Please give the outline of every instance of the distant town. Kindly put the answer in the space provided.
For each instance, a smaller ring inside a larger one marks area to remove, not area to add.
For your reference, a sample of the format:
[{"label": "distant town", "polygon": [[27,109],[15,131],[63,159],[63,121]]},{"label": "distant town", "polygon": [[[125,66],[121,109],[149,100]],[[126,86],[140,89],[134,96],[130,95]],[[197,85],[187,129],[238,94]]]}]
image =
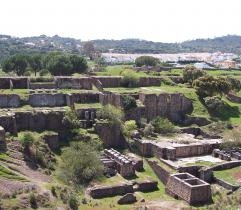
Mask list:
[{"label": "distant town", "polygon": [[[184,67],[187,63],[191,63],[197,68],[207,69],[218,68],[222,68],[226,69],[229,68],[240,68],[241,66],[241,65],[238,61],[239,56],[235,54],[231,53],[227,53],[217,52],[215,53],[189,53],[167,54],[143,54],[141,55],[151,56],[158,58],[161,62],[166,62],[172,64],[174,68],[175,67],[179,68]],[[135,59],[140,56],[140,54],[129,54],[107,53],[103,53],[102,55],[105,59],[107,63],[134,63]]]}]

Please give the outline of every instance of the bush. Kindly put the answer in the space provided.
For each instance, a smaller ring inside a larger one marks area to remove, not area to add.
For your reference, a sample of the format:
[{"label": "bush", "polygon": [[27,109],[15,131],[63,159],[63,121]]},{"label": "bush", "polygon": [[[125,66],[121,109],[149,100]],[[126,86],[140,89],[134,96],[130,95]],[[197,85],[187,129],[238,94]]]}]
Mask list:
[{"label": "bush", "polygon": [[216,110],[224,108],[225,104],[224,103],[221,99],[221,98],[217,96],[212,96],[214,97],[208,97],[204,98],[205,105],[206,105],[208,109],[212,110]]},{"label": "bush", "polygon": [[43,69],[39,71],[39,75],[42,77],[43,76],[47,76],[52,74],[48,71],[50,70],[45,69]]},{"label": "bush", "polygon": [[135,98],[134,98],[131,96],[123,96],[123,107],[125,111],[127,111],[133,108],[136,108],[137,106],[137,104]]},{"label": "bush", "polygon": [[72,210],[77,210],[79,205],[79,202],[77,198],[75,197],[77,196],[71,195],[68,202],[69,206]]},{"label": "bush", "polygon": [[69,111],[65,112],[62,122],[65,128],[70,129],[79,128],[80,126],[80,122],[77,116],[77,113],[76,112],[71,110],[72,111]]},{"label": "bush", "polygon": [[96,178],[101,176],[103,173],[103,166],[100,160],[100,155],[98,151],[91,145],[87,143],[81,142],[74,142],[70,144],[70,147],[66,148],[63,152],[61,156],[61,161],[59,165],[59,173],[58,173],[61,179],[67,183],[71,184],[71,183],[75,185],[76,186],[89,183],[91,181]]},{"label": "bush", "polygon": [[29,200],[31,208],[36,209],[38,208],[37,201],[36,197],[34,193],[31,193],[29,197]]},{"label": "bush", "polygon": [[25,149],[29,149],[29,148],[33,143],[35,140],[35,139],[34,135],[30,132],[24,132],[23,135],[21,135],[19,139],[22,145]]},{"label": "bush", "polygon": [[136,121],[134,120],[128,120],[130,121],[126,121],[124,124],[123,128],[123,132],[126,137],[130,138],[137,129]]},{"label": "bush", "polygon": [[143,135],[146,137],[151,136],[149,135],[153,134],[154,130],[154,128],[150,123],[146,125],[143,131]]},{"label": "bush", "polygon": [[139,76],[135,71],[131,70],[126,70],[122,72],[121,75],[123,76],[121,80],[121,84],[122,86],[131,88],[132,87],[137,87],[139,84]]},{"label": "bush", "polygon": [[31,71],[27,71],[25,72],[24,72],[23,76],[31,76]]},{"label": "bush", "polygon": [[183,71],[183,78],[185,82],[188,82],[192,84],[194,80],[195,80],[206,75],[207,73],[206,71],[199,69],[198,69],[191,65],[189,65],[185,67]]},{"label": "bush", "polygon": [[154,128],[154,130],[156,133],[163,134],[169,134],[174,133],[176,132],[175,127],[168,119],[160,117],[155,118],[152,122],[151,120],[151,124]]},{"label": "bush", "polygon": [[114,124],[115,125],[121,126],[123,118],[123,112],[119,109],[111,105],[107,105],[101,108],[101,109],[97,111],[97,117],[98,119],[102,119],[110,121],[110,123]]},{"label": "bush", "polygon": [[141,56],[135,59],[135,64],[137,67],[148,66],[155,66],[160,63],[160,60],[159,59],[152,56]]}]

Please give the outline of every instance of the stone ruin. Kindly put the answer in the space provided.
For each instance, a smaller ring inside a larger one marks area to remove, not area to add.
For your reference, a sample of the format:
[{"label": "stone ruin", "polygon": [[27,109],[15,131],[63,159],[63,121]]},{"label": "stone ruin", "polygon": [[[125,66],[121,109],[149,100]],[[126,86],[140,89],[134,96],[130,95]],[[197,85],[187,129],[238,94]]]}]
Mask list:
[{"label": "stone ruin", "polygon": [[213,150],[212,155],[215,157],[217,157],[223,160],[230,161],[231,161],[233,157],[233,159],[241,160],[241,150],[240,148],[236,148],[236,149],[225,150],[215,149]]},{"label": "stone ruin", "polygon": [[105,166],[110,166],[110,162],[112,162],[111,165],[112,166],[114,166],[120,175],[124,177],[132,177],[135,175],[135,171],[134,164],[131,159],[124,155],[123,155],[117,151],[113,149],[105,149],[104,152],[104,156],[110,160],[112,161],[108,161],[106,159],[102,159],[103,162]]},{"label": "stone ruin", "polygon": [[5,136],[5,132],[4,128],[0,126],[0,151],[2,152],[6,151],[6,145]]},{"label": "stone ruin", "polygon": [[166,187],[166,193],[176,198],[180,198],[186,201],[191,205],[209,203],[211,200],[211,189],[210,184],[207,183],[200,179],[199,179],[192,175],[188,173],[177,173],[179,174],[174,174],[169,177]]}]

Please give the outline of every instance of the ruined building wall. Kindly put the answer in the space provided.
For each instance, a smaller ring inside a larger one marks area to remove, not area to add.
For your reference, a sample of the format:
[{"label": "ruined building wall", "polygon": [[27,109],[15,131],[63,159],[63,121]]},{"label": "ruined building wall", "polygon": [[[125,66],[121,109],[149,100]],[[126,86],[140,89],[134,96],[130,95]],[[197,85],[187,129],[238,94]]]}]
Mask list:
[{"label": "ruined building wall", "polygon": [[146,109],[145,113],[148,120],[151,120],[157,116],[161,116],[170,117],[171,114],[180,112],[185,113],[189,112],[192,108],[192,101],[181,94],[177,93],[170,94],[166,93],[163,93],[159,95],[153,94],[148,94],[140,93],[139,98],[144,105],[145,105]]},{"label": "ruined building wall", "polygon": [[61,93],[51,94],[45,93],[42,93],[38,94],[31,94],[30,93],[28,102],[31,106],[36,107],[52,107],[65,106],[67,105],[66,100],[66,95]]},{"label": "ruined building wall", "polygon": [[19,95],[15,94],[0,94],[0,108],[15,108],[20,106],[20,99]]}]

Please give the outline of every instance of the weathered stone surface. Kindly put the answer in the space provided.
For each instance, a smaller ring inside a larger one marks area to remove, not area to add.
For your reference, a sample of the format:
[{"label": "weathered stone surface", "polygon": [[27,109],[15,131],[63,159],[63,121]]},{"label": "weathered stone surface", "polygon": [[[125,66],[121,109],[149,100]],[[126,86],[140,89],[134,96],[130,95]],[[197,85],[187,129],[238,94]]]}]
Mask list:
[{"label": "weathered stone surface", "polygon": [[91,78],[87,77],[68,77],[64,76],[66,77],[55,77],[54,80],[55,83],[57,88],[64,89],[72,88],[73,89],[85,89],[90,90],[92,89],[92,85]]},{"label": "weathered stone surface", "polygon": [[14,89],[27,89],[28,87],[28,78],[26,77],[0,77],[0,89],[10,89],[10,79],[11,81]]},{"label": "weathered stone surface", "polygon": [[132,193],[134,192],[132,184],[119,184],[121,185],[107,186],[96,186],[90,189],[90,196],[96,199],[97,198],[101,198],[113,196],[118,195],[124,195],[128,193]]},{"label": "weathered stone surface", "polygon": [[170,114],[179,113],[187,113],[191,111],[192,109],[192,101],[181,94],[177,93],[170,94],[166,93],[163,93],[157,96],[156,94],[148,94],[142,93],[138,95],[140,100],[145,106],[145,113],[148,120],[152,120],[154,118],[158,116],[170,117],[172,115]]},{"label": "weathered stone surface", "polygon": [[186,201],[190,204],[192,205],[197,204],[209,203],[211,200],[211,188],[209,184],[197,178],[196,178],[190,174],[186,173],[180,173],[178,174],[174,174],[169,177],[166,187],[166,192],[171,195],[175,197],[180,198]]},{"label": "weathered stone surface", "polygon": [[136,196],[132,193],[128,193],[122,197],[118,200],[118,204],[122,205],[123,204],[128,204],[135,203],[137,201]]},{"label": "weathered stone surface", "polygon": [[230,92],[230,93],[227,94],[227,96],[228,100],[229,100],[236,103],[241,103],[241,97],[238,96]]},{"label": "weathered stone surface", "polygon": [[55,150],[59,149],[59,137],[58,133],[48,133],[44,135],[43,138],[44,140],[48,145],[51,150]]},{"label": "weathered stone surface", "polygon": [[158,189],[157,184],[158,186],[158,182],[157,181],[149,180],[145,180],[147,181],[142,181],[137,183],[137,190],[143,192],[149,192],[154,191]]},{"label": "weathered stone surface", "polygon": [[0,108],[15,108],[20,106],[20,99],[19,95],[15,94],[0,94]]},{"label": "weathered stone surface", "polygon": [[99,93],[87,92],[85,93],[78,93],[68,94],[66,95],[67,105],[70,106],[74,105],[74,103],[98,103],[99,101]]},{"label": "weathered stone surface", "polygon": [[2,152],[6,150],[6,145],[5,136],[5,132],[4,128],[0,126],[0,151]]},{"label": "weathered stone surface", "polygon": [[95,127],[95,129],[97,133],[100,137],[100,138],[103,142],[103,144],[105,148],[116,147],[122,147],[125,145],[125,141],[123,135],[121,134],[120,127],[115,125],[110,125],[110,123],[106,122],[96,122]]},{"label": "weathered stone surface", "polygon": [[114,93],[106,91],[104,92],[99,94],[99,100],[102,105],[106,105],[109,104],[113,105],[117,107],[122,107],[123,105],[123,100],[122,95],[118,93]]},{"label": "weathered stone surface", "polygon": [[29,96],[29,100],[28,102],[31,106],[36,107],[53,107],[62,106],[66,106],[66,95],[64,94],[59,93],[55,94],[44,93],[40,94],[32,94]]},{"label": "weathered stone surface", "polygon": [[5,131],[9,132],[13,134],[16,134],[17,132],[17,130],[16,119],[14,114],[7,113],[3,115],[0,115],[0,126],[2,126],[5,130]]}]

